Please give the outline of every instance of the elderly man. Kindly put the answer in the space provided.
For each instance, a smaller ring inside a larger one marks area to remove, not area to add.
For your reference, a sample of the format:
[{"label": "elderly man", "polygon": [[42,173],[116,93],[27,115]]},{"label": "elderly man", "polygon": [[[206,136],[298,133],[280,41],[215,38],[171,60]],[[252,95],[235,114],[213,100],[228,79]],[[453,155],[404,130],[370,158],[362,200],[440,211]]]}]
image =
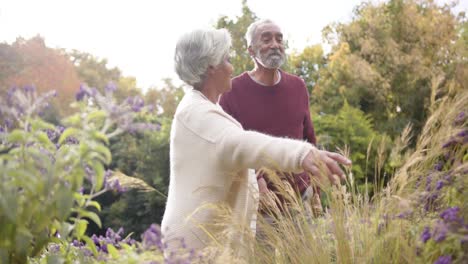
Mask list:
[{"label": "elderly man", "polygon": [[[239,122],[245,130],[253,130],[274,136],[305,140],[315,145],[316,139],[310,115],[308,90],[303,80],[280,69],[286,59],[282,32],[279,26],[270,20],[261,20],[250,24],[245,36],[248,46],[248,51],[255,64],[255,68],[232,79],[232,90],[222,95],[220,102],[221,107]],[[290,182],[293,187],[309,205],[312,198],[315,211],[321,210],[319,194],[310,187],[310,177],[305,173],[294,175],[294,180]],[[264,195],[269,190],[274,192],[275,188],[267,175],[259,173],[257,177],[260,193]],[[282,196],[277,194],[279,201],[283,200]]]}]

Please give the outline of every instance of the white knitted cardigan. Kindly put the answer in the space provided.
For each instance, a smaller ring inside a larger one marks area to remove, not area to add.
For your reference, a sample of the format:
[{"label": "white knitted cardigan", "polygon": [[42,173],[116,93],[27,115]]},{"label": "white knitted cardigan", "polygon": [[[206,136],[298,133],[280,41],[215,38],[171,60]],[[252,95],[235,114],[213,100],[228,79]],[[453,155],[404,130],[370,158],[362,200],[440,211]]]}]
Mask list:
[{"label": "white knitted cardigan", "polygon": [[[176,250],[182,246],[177,238],[183,238],[187,248],[202,249],[221,234],[231,233],[222,241],[216,241],[227,246],[238,253],[242,251],[243,237],[241,230],[248,230],[258,206],[258,189],[255,176],[249,169],[268,167],[293,172],[300,172],[303,159],[312,148],[309,143],[285,138],[277,138],[251,131],[244,131],[239,123],[228,114],[224,112],[220,106],[211,102],[198,90],[189,90],[177,108],[171,129],[170,146],[170,180],[168,197],[164,216],[162,222],[162,230],[169,251]],[[223,218],[224,226],[209,226],[221,215],[219,209],[212,209],[216,206],[220,206],[229,211],[228,217]]]}]

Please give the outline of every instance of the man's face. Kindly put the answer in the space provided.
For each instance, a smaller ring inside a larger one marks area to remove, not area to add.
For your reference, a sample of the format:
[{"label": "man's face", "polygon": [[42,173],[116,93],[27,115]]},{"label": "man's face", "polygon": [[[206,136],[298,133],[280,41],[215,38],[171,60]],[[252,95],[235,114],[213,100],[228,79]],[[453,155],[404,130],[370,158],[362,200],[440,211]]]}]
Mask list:
[{"label": "man's face", "polygon": [[251,48],[251,55],[253,55],[257,62],[261,64],[263,67],[271,69],[276,69],[280,67],[285,61],[285,55],[283,39],[283,35],[280,29],[277,25],[270,23],[260,25],[258,28],[257,28],[253,37],[253,40]]}]

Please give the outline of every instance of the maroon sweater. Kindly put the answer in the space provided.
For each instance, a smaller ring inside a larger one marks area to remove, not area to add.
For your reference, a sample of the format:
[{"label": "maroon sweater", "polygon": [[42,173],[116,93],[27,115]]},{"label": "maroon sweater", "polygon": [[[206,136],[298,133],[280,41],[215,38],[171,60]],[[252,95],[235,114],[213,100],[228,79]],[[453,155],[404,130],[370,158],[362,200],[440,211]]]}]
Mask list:
[{"label": "maroon sweater", "polygon": [[[313,125],[311,121],[309,107],[309,98],[308,91],[303,80],[296,76],[281,71],[281,78],[280,82],[272,86],[263,86],[254,81],[246,72],[232,79],[232,90],[222,95],[219,103],[223,109],[238,121],[242,125],[245,130],[252,130],[274,136],[305,140],[316,145],[316,139]],[[301,194],[310,184],[309,176],[305,173],[295,175],[295,187]],[[270,182],[265,178],[269,189],[273,190]]]}]

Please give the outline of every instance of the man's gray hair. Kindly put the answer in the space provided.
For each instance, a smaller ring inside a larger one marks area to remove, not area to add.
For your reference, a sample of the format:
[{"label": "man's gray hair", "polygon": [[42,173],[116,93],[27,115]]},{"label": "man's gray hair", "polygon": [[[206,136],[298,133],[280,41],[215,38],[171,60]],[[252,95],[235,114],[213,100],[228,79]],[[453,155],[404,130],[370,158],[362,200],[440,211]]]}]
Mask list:
[{"label": "man's gray hair", "polygon": [[248,47],[252,45],[252,42],[254,38],[257,29],[260,25],[267,24],[273,24],[277,25],[275,22],[269,19],[262,19],[257,21],[256,21],[249,25],[246,32],[245,37],[247,44]]},{"label": "man's gray hair", "polygon": [[181,80],[197,89],[198,89],[204,80],[207,70],[209,66],[218,66],[229,53],[231,45],[231,37],[226,29],[209,29],[207,30],[196,30],[185,34],[181,36],[177,43],[174,60],[175,60],[175,70]]}]

